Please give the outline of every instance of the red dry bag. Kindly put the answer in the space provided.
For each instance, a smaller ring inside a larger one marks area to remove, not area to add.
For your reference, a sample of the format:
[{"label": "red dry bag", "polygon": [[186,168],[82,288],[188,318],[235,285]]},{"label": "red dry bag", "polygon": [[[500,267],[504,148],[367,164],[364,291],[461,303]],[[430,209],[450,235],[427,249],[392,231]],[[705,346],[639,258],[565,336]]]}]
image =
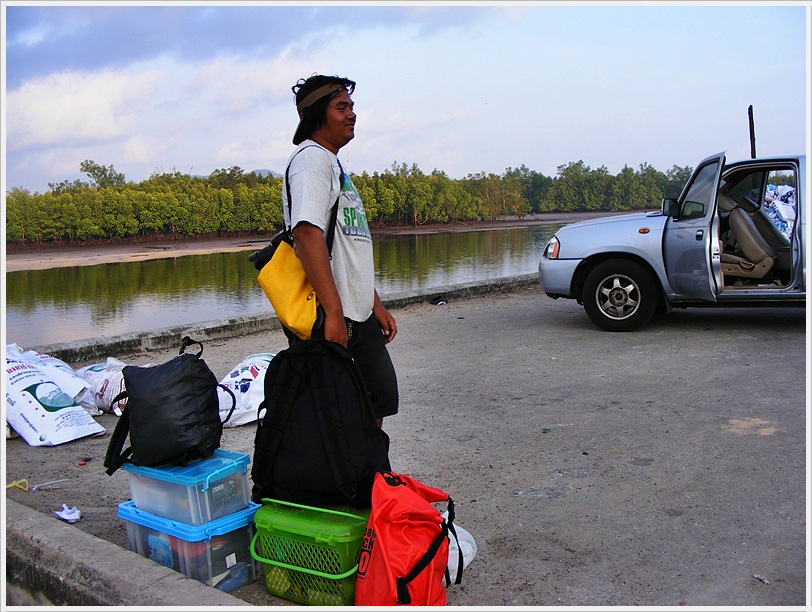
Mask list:
[{"label": "red dry bag", "polygon": [[[446,592],[443,580],[450,584],[448,574],[448,532],[454,533],[454,504],[448,494],[437,488],[429,487],[405,475],[387,471],[375,474],[372,492],[371,511],[362,545],[356,581],[355,605],[365,606],[393,606],[397,605],[442,606],[446,604]],[[448,520],[444,519],[438,509],[431,504],[436,502],[448,502]],[[462,558],[460,559],[455,584],[461,583]]]}]

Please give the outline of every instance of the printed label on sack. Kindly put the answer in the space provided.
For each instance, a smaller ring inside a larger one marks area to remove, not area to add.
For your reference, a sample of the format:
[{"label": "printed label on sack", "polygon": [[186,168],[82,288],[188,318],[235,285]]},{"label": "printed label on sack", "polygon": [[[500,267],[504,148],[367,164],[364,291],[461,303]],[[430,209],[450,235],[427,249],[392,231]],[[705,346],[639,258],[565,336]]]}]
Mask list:
[{"label": "printed label on sack", "polygon": [[357,579],[360,580],[365,580],[365,575],[369,565],[371,555],[375,540],[375,530],[371,528],[367,528],[365,532],[361,547],[361,550],[358,564]]}]

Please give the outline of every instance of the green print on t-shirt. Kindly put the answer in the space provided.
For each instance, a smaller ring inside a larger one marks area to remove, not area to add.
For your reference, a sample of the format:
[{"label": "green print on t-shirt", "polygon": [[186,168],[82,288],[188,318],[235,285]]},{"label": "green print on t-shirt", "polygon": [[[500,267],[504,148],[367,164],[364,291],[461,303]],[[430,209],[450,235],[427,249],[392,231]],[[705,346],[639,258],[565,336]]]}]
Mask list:
[{"label": "green print on t-shirt", "polygon": [[345,235],[358,237],[371,238],[367,220],[362,201],[349,176],[345,174],[345,179],[341,195],[343,207],[343,215],[342,230]]}]

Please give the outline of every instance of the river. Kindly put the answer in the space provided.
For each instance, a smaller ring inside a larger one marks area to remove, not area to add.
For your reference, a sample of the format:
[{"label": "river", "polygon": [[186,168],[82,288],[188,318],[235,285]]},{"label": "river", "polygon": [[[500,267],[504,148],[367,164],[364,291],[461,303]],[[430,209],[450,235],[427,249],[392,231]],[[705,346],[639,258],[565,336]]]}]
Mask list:
[{"label": "river", "polygon": [[[6,342],[25,348],[129,333],[231,317],[273,312],[256,279],[256,271],[247,258],[252,250],[159,258],[147,260],[6,272]],[[536,272],[545,244],[560,225],[546,224],[518,228],[442,233],[392,235],[375,239],[375,261],[377,289],[382,298],[394,293],[444,287],[448,285]]]}]

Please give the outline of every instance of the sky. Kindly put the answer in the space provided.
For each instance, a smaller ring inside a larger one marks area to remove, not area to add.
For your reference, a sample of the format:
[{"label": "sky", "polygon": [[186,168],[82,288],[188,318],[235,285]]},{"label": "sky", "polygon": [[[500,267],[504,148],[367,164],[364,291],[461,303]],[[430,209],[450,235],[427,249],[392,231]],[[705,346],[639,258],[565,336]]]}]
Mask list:
[{"label": "sky", "polygon": [[580,161],[593,170],[603,166],[612,174],[647,163],[661,171],[697,165],[703,158],[725,150],[730,159],[750,158],[748,107],[753,106],[757,155],[799,154],[810,149],[810,1],[773,2],[659,3],[423,2],[47,3],[3,1],[3,194],[16,187],[43,194],[51,183],[90,179],[79,168],[86,159],[124,174],[128,181],[140,182],[157,173],[174,172],[205,176],[220,168],[284,170],[298,119],[291,89],[297,80],[319,73],[355,79],[356,136],[338,155],[350,173],[383,172],[395,165],[416,165],[427,174],[437,169],[455,180],[481,172],[498,174],[521,166],[554,177],[560,167]]}]

